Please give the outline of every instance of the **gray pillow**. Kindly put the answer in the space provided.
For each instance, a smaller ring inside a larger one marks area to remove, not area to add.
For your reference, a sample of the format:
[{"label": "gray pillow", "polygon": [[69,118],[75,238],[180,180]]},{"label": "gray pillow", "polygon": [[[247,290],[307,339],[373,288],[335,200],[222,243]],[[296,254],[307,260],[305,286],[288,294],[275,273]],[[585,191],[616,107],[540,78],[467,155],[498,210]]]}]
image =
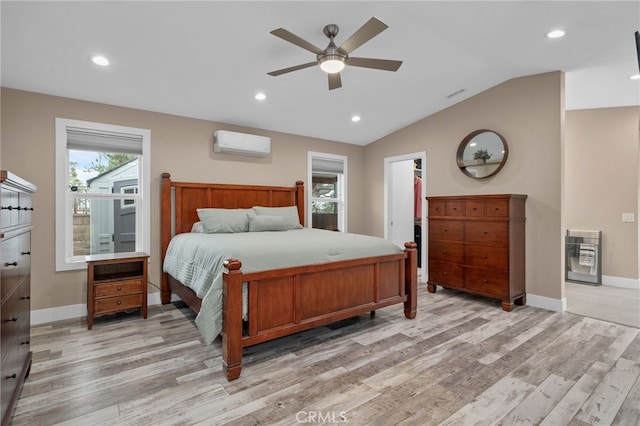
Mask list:
[{"label": "gray pillow", "polygon": [[285,231],[289,229],[284,217],[282,216],[276,216],[262,215],[260,216],[253,214],[248,215],[249,221],[249,232],[276,231]]},{"label": "gray pillow", "polygon": [[227,233],[248,232],[248,213],[253,211],[250,209],[232,209],[210,208],[197,209],[197,213],[202,223],[205,233]]},{"label": "gray pillow", "polygon": [[296,206],[278,207],[268,207],[254,206],[253,210],[257,216],[283,216],[289,230],[290,229],[301,229],[303,228],[299,221],[298,210]]}]

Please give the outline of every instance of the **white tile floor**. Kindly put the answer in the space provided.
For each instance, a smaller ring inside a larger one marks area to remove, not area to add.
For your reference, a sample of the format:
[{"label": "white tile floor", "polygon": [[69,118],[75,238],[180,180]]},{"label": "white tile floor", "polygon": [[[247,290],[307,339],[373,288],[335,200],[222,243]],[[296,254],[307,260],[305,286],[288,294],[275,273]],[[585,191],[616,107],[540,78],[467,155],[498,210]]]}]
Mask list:
[{"label": "white tile floor", "polygon": [[622,288],[607,286],[594,286],[577,283],[567,282],[565,285],[565,295],[567,299],[567,311],[573,313],[588,317],[604,320],[633,327],[640,328],[640,290]]}]

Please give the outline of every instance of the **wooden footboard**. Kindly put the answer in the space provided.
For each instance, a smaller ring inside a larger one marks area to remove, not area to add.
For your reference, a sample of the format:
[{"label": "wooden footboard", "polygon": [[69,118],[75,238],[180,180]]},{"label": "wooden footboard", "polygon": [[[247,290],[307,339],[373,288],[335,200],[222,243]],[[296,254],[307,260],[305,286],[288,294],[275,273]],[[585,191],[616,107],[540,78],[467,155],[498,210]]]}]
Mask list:
[{"label": "wooden footboard", "polygon": [[[408,242],[403,253],[243,274],[241,260],[233,259],[226,260],[223,281],[223,368],[229,381],[239,377],[241,370],[242,348],[400,303],[404,303],[404,315],[408,318],[415,318],[417,301],[417,252],[415,243]],[[190,231],[192,225],[197,219],[196,208],[207,207],[230,208],[249,208],[255,205],[275,207],[296,205],[298,210],[300,221],[304,225],[304,188],[302,182],[297,182],[295,187],[281,187],[172,182],[168,173],[162,173],[161,242],[163,261],[172,235]],[[167,274],[161,273],[161,303],[169,303],[173,291],[195,311],[199,313],[201,300],[192,291]],[[247,322],[243,325],[242,287],[244,282],[248,283],[248,297]]]},{"label": "wooden footboard", "polygon": [[[417,300],[417,252],[415,242],[405,243],[405,253],[398,254],[246,274],[241,273],[241,260],[231,259],[225,262],[223,298],[223,367],[228,380],[233,380],[241,376],[242,348],[330,323],[399,303],[404,303],[404,315],[410,319],[415,317]],[[242,282],[247,282],[249,286],[248,323],[243,332],[242,309]]]}]

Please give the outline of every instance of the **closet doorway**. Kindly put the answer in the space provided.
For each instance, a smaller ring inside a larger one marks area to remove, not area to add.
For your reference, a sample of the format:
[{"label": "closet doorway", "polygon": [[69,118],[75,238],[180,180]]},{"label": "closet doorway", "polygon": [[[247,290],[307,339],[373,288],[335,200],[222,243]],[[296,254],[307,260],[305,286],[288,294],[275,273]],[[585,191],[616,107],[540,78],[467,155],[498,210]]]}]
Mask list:
[{"label": "closet doorway", "polygon": [[384,158],[384,238],[389,240],[404,248],[404,242],[415,241],[418,245],[418,259],[421,283],[426,279],[426,201],[426,151]]}]

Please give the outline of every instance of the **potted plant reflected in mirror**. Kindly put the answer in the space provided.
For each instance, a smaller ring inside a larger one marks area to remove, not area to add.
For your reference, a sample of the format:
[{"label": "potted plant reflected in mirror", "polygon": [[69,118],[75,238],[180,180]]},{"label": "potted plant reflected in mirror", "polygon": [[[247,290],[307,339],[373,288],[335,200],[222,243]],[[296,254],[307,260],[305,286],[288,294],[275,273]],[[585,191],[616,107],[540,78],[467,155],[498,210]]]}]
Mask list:
[{"label": "potted plant reflected in mirror", "polygon": [[489,154],[487,150],[485,149],[478,149],[473,155],[473,159],[477,161],[477,164],[485,164],[487,160],[491,158],[492,154]]}]

